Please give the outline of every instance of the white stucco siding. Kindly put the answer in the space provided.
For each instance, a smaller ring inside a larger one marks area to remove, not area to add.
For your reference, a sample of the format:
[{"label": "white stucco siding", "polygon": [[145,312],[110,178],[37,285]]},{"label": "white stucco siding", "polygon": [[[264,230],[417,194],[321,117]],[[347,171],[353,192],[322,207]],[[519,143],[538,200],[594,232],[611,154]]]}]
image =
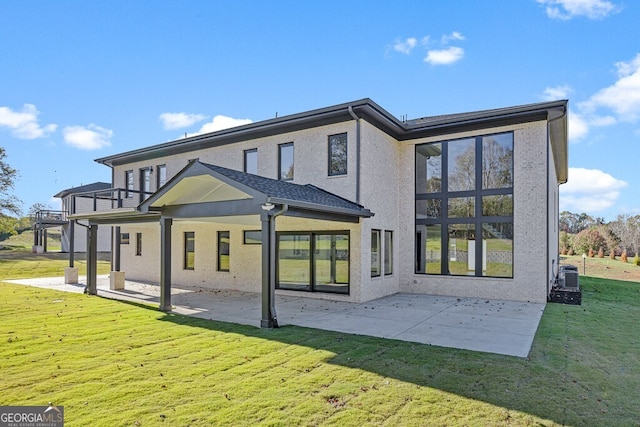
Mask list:
[{"label": "white stucco siding", "polygon": [[[244,150],[257,148],[258,162],[258,175],[273,179],[278,179],[278,167],[279,145],[294,142],[294,178],[291,182],[299,184],[311,184],[350,200],[355,200],[356,160],[356,132],[355,120],[332,125],[324,126],[262,138],[254,139],[176,155],[156,158],[151,160],[114,166],[114,188],[126,188],[125,171],[132,170],[134,174],[134,190],[140,189],[140,169],[153,167],[151,189],[156,192],[156,174],[158,165],[166,165],[168,181],[186,166],[189,160],[198,159],[202,162],[237,170],[243,170]],[[346,175],[328,176],[328,135],[347,133],[348,170]]]},{"label": "white stucco siding", "polygon": [[[547,164],[547,131],[546,122],[535,122],[515,126],[501,127],[412,141],[402,144],[399,194],[400,234],[398,242],[401,255],[400,262],[400,291],[426,294],[539,302],[546,302],[547,253],[547,197],[548,193]],[[514,131],[514,195],[513,278],[493,278],[429,275],[415,274],[415,144],[434,142],[509,131]]]},{"label": "white stucco siding", "polygon": [[[361,196],[360,203],[375,214],[372,218],[363,219],[361,229],[362,251],[361,258],[362,262],[360,273],[362,278],[360,299],[366,301],[399,292],[399,268],[398,259],[404,256],[399,250],[399,185],[398,176],[401,169],[399,143],[393,138],[372,126],[365,121],[361,119]],[[373,229],[381,231],[381,243],[380,254],[382,269],[381,275],[377,277],[371,277],[371,233]],[[389,275],[385,274],[384,267],[384,257],[385,235],[384,231],[393,231],[393,272]]]},{"label": "white stucco siding", "polygon": [[[172,286],[198,286],[214,289],[222,289],[252,292],[260,292],[262,281],[262,246],[254,244],[243,244],[243,230],[260,230],[260,225],[227,224],[184,221],[175,221],[172,228]],[[121,268],[127,279],[146,281],[157,283],[160,279],[160,228],[156,223],[142,226],[122,226],[121,232],[130,234],[130,244],[121,246]],[[350,236],[350,292],[349,296],[321,293],[304,293],[304,296],[352,301],[360,301],[360,262],[360,237],[358,224],[312,220],[281,216],[276,219],[276,229],[290,231],[348,231]],[[217,258],[217,231],[230,231],[230,260],[229,271],[218,271]],[[184,265],[184,246],[185,232],[194,232],[195,240],[195,266],[193,270],[185,270]],[[142,233],[142,255],[136,256],[136,233]],[[278,291],[283,294],[300,295],[300,292]]]}]

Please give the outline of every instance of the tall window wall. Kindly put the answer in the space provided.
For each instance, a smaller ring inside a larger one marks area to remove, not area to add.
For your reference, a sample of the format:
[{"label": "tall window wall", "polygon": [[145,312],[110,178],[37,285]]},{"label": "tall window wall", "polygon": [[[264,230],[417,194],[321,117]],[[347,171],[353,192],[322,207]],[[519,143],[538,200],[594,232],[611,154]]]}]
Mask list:
[{"label": "tall window wall", "polygon": [[416,145],[415,155],[416,163],[415,200],[415,272],[425,274],[513,277],[513,133],[503,133],[463,139]]}]

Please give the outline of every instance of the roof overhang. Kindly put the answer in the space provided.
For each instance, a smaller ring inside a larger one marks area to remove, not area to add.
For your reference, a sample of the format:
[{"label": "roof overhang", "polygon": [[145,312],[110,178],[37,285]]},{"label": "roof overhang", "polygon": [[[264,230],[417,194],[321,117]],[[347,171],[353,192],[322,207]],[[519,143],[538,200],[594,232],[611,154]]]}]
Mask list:
[{"label": "roof overhang", "polygon": [[[262,214],[267,203],[288,206],[285,215],[315,219],[348,222],[358,222],[360,218],[374,216],[371,212],[361,206],[316,188],[274,180],[199,162],[197,160],[191,162],[160,189],[137,207],[136,212],[142,216],[154,214],[178,219],[209,220],[213,218],[238,217],[238,222],[243,223],[247,221],[246,216]],[[228,218],[213,221],[229,222]]]}]

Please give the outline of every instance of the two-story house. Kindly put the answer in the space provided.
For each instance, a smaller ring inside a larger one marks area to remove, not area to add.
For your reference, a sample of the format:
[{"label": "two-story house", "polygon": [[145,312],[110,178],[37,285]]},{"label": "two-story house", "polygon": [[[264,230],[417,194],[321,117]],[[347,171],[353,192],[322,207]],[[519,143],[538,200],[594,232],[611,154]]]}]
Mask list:
[{"label": "two-story house", "polygon": [[[71,218],[87,220],[95,241],[98,227],[115,226],[114,269],[133,279],[161,283],[161,309],[171,310],[171,284],[193,285],[263,293],[262,326],[274,325],[273,293],[360,302],[400,292],[525,301],[545,302],[558,267],[558,185],[567,181],[567,100],[400,121],[371,100],[366,99],[254,123],[104,157],[96,160],[112,169],[114,209],[75,213]],[[95,291],[95,269],[89,275],[89,289]]]}]

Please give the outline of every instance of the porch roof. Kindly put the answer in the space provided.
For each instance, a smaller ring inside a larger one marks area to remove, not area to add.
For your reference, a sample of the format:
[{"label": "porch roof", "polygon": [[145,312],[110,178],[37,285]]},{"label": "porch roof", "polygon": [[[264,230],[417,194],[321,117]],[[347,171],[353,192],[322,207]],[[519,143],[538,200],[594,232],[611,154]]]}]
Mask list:
[{"label": "porch roof", "polygon": [[162,216],[185,220],[191,219],[220,218],[221,222],[247,223],[249,217],[254,218],[254,223],[259,224],[259,215],[271,205],[286,205],[287,209],[284,215],[315,219],[348,222],[358,222],[360,218],[370,217],[375,214],[358,204],[309,184],[303,185],[267,178],[214,165],[192,160],[186,167],[135,209],[121,209],[105,212],[91,212],[74,214],[69,218],[86,220],[96,224],[135,223],[139,222],[158,221]]}]

